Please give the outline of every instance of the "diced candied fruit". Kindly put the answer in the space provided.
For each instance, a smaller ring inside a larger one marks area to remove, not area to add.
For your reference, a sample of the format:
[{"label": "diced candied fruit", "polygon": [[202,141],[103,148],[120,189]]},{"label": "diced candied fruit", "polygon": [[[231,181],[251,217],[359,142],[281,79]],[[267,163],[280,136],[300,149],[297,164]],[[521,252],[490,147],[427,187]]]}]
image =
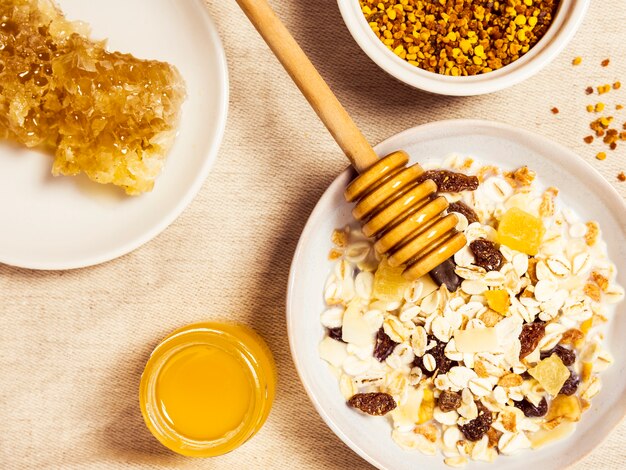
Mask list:
[{"label": "diced candied fruit", "polygon": [[510,306],[510,300],[509,295],[507,291],[503,289],[495,289],[484,292],[489,308],[501,314],[502,315],[506,315]]},{"label": "diced candied fruit", "polygon": [[417,424],[422,424],[430,421],[433,417],[435,405],[435,401],[433,391],[429,388],[425,388],[423,397],[420,406],[418,414],[418,419]]},{"label": "diced candied fruit", "polygon": [[88,28],[83,24],[66,20],[62,13],[51,0],[5,0],[0,2],[0,61],[0,138],[15,141],[26,146],[48,150],[56,156],[51,170],[54,175],[75,175],[83,172],[93,181],[104,184],[110,183],[123,187],[128,194],[138,194],[151,190],[165,162],[165,158],[174,140],[185,93],[184,83],[178,71],[168,63],[138,59],[128,54],[106,51],[104,41],[94,41],[88,38]]},{"label": "diced candied fruit", "polygon": [[389,266],[386,260],[383,260],[376,271],[374,279],[373,297],[386,302],[393,302],[402,300],[405,290],[411,284],[402,275],[403,267],[393,267]]},{"label": "diced candied fruit", "polygon": [[557,396],[565,383],[570,376],[570,371],[563,363],[561,359],[555,354],[554,354],[547,358],[541,361],[535,366],[527,371],[528,373],[537,380],[544,389],[554,397]]},{"label": "diced candied fruit", "polygon": [[502,244],[510,248],[527,254],[533,256],[537,254],[545,232],[543,222],[538,218],[518,208],[515,207],[508,210],[502,217],[499,222],[498,231],[498,241]]},{"label": "diced candied fruit", "polygon": [[522,359],[528,355],[537,347],[539,342],[545,334],[545,323],[541,322],[534,322],[536,323],[524,324],[519,337],[521,345],[519,358]]},{"label": "diced candied fruit", "polygon": [[571,421],[579,421],[582,412],[579,399],[576,396],[560,395],[553,399],[550,405],[546,420],[551,421],[554,419],[562,418]]}]

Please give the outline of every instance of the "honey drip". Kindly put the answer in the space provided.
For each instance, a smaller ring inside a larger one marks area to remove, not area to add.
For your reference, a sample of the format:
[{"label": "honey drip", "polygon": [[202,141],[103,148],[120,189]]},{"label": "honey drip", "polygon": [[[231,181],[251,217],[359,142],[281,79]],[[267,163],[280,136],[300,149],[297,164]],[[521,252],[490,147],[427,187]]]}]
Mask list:
[{"label": "honey drip", "polygon": [[88,38],[88,29],[83,23],[67,21],[52,0],[0,0],[0,138],[15,141],[31,148],[41,148],[54,154],[52,173],[56,175],[75,175],[83,172],[93,181],[104,184],[110,183],[124,188],[127,194],[134,195],[151,190],[165,162],[166,155],[173,143],[185,94],[184,82],[176,68],[166,63],[138,59],[129,54],[106,51],[104,42],[95,42]]},{"label": "honey drip", "polygon": [[436,196],[437,186],[432,180],[421,181],[420,177],[425,171],[417,164],[408,167],[408,154],[400,151],[391,154],[380,160],[353,181],[346,190],[345,197],[350,202],[357,201],[352,213],[354,217],[361,222],[364,235],[376,238],[375,249],[379,254],[387,256],[388,264],[393,267],[404,266],[403,277],[413,281],[426,274],[452,256],[466,244],[466,237],[455,229],[458,219],[455,214],[443,215],[449,204],[443,196]]}]

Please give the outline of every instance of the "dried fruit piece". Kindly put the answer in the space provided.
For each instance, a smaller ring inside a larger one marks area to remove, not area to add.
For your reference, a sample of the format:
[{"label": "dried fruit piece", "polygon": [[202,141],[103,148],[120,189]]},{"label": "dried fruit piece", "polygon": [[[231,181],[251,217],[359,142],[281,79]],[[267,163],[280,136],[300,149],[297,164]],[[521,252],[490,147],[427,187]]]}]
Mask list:
[{"label": "dried fruit piece", "polygon": [[561,418],[571,421],[579,421],[582,412],[578,397],[574,396],[560,395],[553,399],[550,405],[546,420],[550,421]]},{"label": "dried fruit piece", "polygon": [[514,405],[522,411],[526,417],[541,417],[546,415],[548,411],[548,405],[546,399],[542,398],[538,405],[534,405],[529,401],[525,399],[521,401],[514,401]]},{"label": "dried fruit piece", "polygon": [[499,223],[498,230],[498,239],[500,243],[510,248],[527,254],[533,256],[537,254],[545,231],[542,220],[518,208],[514,207],[506,212],[502,217]]},{"label": "dried fruit piece", "polygon": [[413,363],[413,367],[419,367],[422,371],[424,376],[429,377],[433,376],[436,371],[443,374],[448,372],[453,366],[458,365],[458,361],[453,361],[447,358],[444,351],[447,343],[439,342],[434,336],[430,335],[428,337],[428,342],[434,341],[438,344],[427,352],[435,359],[436,367],[432,371],[427,369],[424,364],[423,357],[416,357]]},{"label": "dried fruit piece", "polygon": [[556,397],[567,380],[570,376],[570,371],[563,363],[561,359],[556,354],[552,354],[549,358],[540,361],[535,367],[528,369],[529,374],[534,377],[547,392],[554,397]]},{"label": "dried fruit piece", "polygon": [[445,284],[449,292],[455,292],[461,284],[462,280],[455,272],[456,265],[451,257],[429,272],[430,276],[437,285]]},{"label": "dried fruit piece", "polygon": [[574,394],[577,390],[580,382],[580,378],[574,372],[570,371],[570,375],[568,379],[567,379],[559,392],[561,394],[570,396]]},{"label": "dried fruit piece", "polygon": [[521,333],[519,337],[521,345],[520,355],[519,358],[522,359],[532,352],[538,346],[539,342],[545,334],[545,323],[541,322],[535,322],[537,323],[524,324]]},{"label": "dried fruit piece", "polygon": [[493,419],[492,414],[481,402],[476,402],[479,412],[478,416],[465,425],[460,425],[458,426],[467,440],[474,442],[480,440],[488,431],[491,426]]},{"label": "dried fruit piece", "polygon": [[384,331],[382,326],[378,331],[376,337],[376,342],[373,354],[376,359],[380,362],[382,362],[390,355],[391,355],[394,349],[399,343],[394,342]]},{"label": "dried fruit piece", "polygon": [[405,290],[410,284],[402,275],[403,267],[391,267],[384,259],[379,265],[374,277],[373,297],[386,302],[402,301]]},{"label": "dried fruit piece", "polygon": [[448,213],[454,212],[459,213],[465,216],[469,224],[476,222],[479,222],[479,218],[474,210],[462,201],[459,201],[450,203],[448,209]]},{"label": "dried fruit piece", "polygon": [[[578,329],[572,328],[563,333],[563,336],[560,343],[576,346],[578,346],[585,336],[584,332]],[[581,325],[581,329],[585,323],[584,321]],[[568,365],[570,364],[565,364]]]},{"label": "dried fruit piece", "polygon": [[484,294],[488,304],[488,307],[502,315],[506,315],[511,304],[509,295],[507,291],[503,289],[495,289],[484,292]]},{"label": "dried fruit piece", "polygon": [[455,392],[445,390],[439,395],[437,403],[439,407],[443,412],[447,412],[458,409],[461,405],[462,399],[460,394]]},{"label": "dried fruit piece", "polygon": [[375,392],[373,393],[359,393],[352,396],[348,401],[348,405],[372,416],[381,416],[386,414],[396,408],[397,405],[394,399],[391,395],[386,393]]},{"label": "dried fruit piece", "polygon": [[435,403],[433,391],[429,388],[425,388],[423,392],[423,396],[418,413],[418,419],[417,424],[422,424],[429,421],[433,418]]},{"label": "dried fruit piece", "polygon": [[479,179],[475,176],[470,176],[460,173],[453,172],[448,170],[427,170],[417,179],[420,183],[428,179],[433,180],[437,186],[439,192],[449,192],[472,191],[477,189],[479,185]]},{"label": "dried fruit piece", "polygon": [[504,263],[504,258],[494,242],[480,238],[471,242],[469,246],[470,249],[474,255],[475,260],[474,264],[483,268],[487,271],[498,271]]},{"label": "dried fruit piece", "polygon": [[565,366],[570,366],[574,364],[576,360],[576,353],[573,351],[560,345],[556,345],[552,350],[541,352],[540,357],[542,360],[547,358],[551,356],[552,354],[556,354],[562,361]]},{"label": "dried fruit piece", "polygon": [[338,341],[344,342],[342,338],[342,327],[338,327],[334,328],[327,328],[328,336],[331,338]]}]

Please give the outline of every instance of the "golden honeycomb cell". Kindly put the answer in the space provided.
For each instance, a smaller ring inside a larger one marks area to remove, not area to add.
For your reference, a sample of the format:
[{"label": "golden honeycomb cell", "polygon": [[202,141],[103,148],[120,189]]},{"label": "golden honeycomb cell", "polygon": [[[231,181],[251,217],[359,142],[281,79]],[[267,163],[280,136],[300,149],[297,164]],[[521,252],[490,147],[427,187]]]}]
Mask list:
[{"label": "golden honeycomb cell", "polygon": [[166,155],[173,143],[185,94],[184,82],[176,68],[164,62],[138,59],[129,54],[106,51],[104,41],[96,42],[88,39],[88,29],[82,22],[69,22],[51,0],[0,0],[0,138],[16,141],[30,148],[41,148],[54,154],[53,175],[75,175],[82,172],[95,182],[120,186],[131,196],[151,190],[165,162]]}]

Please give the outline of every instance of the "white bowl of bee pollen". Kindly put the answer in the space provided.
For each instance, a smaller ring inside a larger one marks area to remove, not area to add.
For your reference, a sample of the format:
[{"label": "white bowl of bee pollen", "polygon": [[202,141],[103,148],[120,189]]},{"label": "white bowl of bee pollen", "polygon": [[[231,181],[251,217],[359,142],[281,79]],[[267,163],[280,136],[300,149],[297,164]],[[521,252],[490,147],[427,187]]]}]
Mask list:
[{"label": "white bowl of bee pollen", "polygon": [[[343,190],[355,174],[349,169],[338,176],[321,198],[305,226],[292,262],[287,295],[287,324],[292,356],[302,382],[314,406],[333,432],[359,455],[378,468],[388,470],[412,470],[416,468],[448,469],[441,455],[430,456],[403,450],[391,439],[392,426],[387,419],[362,415],[346,405],[335,376],[325,361],[319,357],[318,346],[325,333],[319,317],[326,307],[321,294],[332,266],[328,260],[333,230],[354,222],[349,204],[344,201]],[[618,267],[617,282],[626,286],[626,205],[620,196],[593,168],[567,149],[543,137],[505,125],[486,121],[455,120],[432,123],[407,130],[388,139],[375,148],[382,156],[399,149],[407,151],[413,161],[440,160],[453,153],[472,157],[484,164],[493,164],[508,171],[526,164],[537,172],[539,182],[544,186],[555,186],[561,189],[559,199],[583,219],[599,221],[608,249],[610,258]],[[601,375],[603,386],[599,395],[594,398],[591,409],[585,412],[572,436],[538,450],[527,450],[513,456],[500,456],[493,468],[519,470],[538,468],[545,470],[559,470],[574,464],[598,446],[626,414],[626,343],[622,340],[626,333],[626,302],[618,304],[616,314],[606,330],[605,345],[615,357],[615,363]],[[489,464],[470,462],[465,469],[487,468]]]},{"label": "white bowl of bee pollen", "polygon": [[517,84],[533,76],[555,59],[571,40],[582,22],[589,6],[591,0],[561,0],[556,14],[547,32],[529,51],[517,60],[497,70],[482,74],[470,76],[450,76],[428,71],[410,64],[396,55],[373,32],[362,11],[359,0],[338,0],[339,8],[344,21],[353,38],[365,53],[380,67],[393,77],[413,87],[436,94],[456,96],[468,96],[485,94],[495,92]]}]

